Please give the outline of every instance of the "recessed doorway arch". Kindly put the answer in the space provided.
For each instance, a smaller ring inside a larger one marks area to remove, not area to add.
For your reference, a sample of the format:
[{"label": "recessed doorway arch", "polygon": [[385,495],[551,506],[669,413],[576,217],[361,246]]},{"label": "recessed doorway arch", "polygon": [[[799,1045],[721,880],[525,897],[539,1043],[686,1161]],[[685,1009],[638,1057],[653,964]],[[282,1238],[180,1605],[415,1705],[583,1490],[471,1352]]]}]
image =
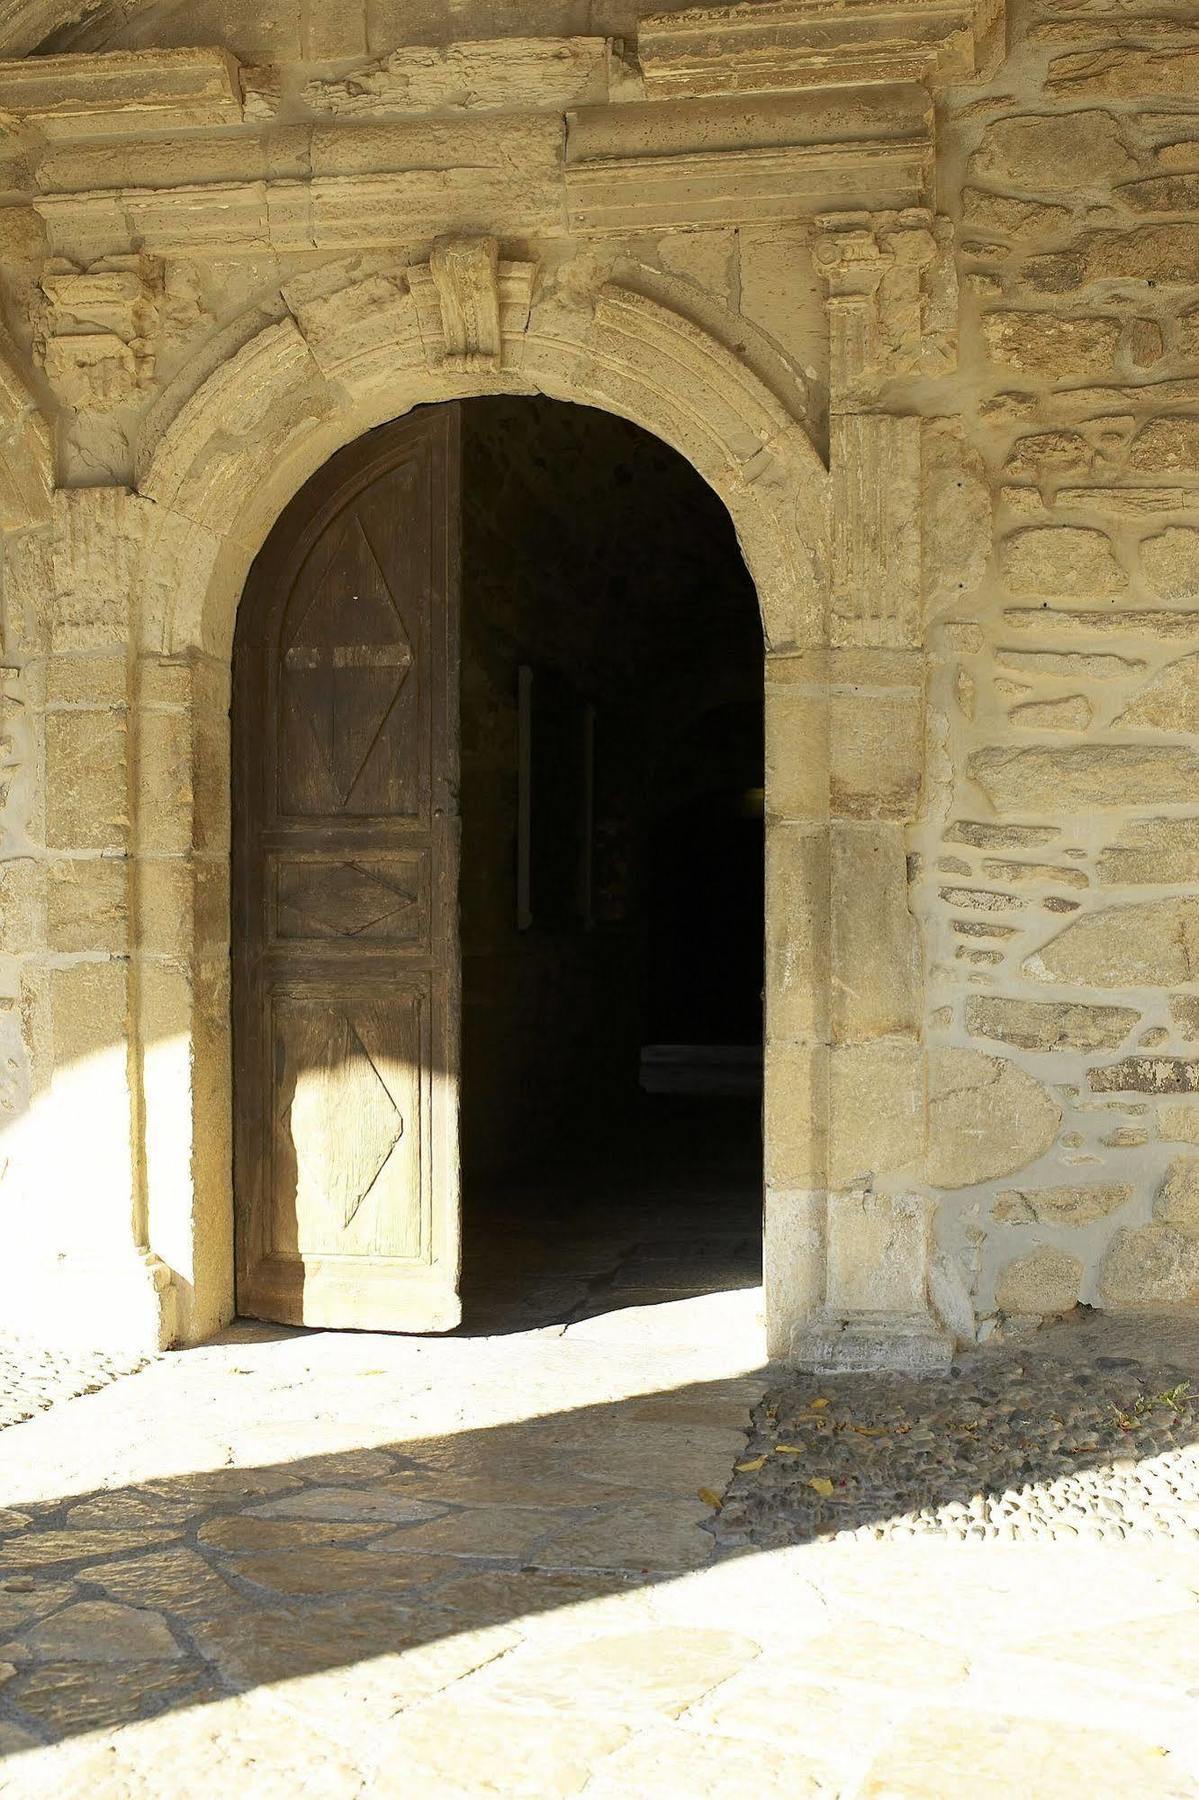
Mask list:
[{"label": "recessed doorway arch", "polygon": [[233,653],[232,939],[237,1310],[283,1323],[409,1331],[452,1328],[492,1329],[740,1291],[740,1327],[751,1331],[760,1269],[763,886],[763,646],[757,600],[724,508],[684,458],[613,414],[536,397],[493,397],[418,408],[339,451],[291,500],[254,562],[238,614]]},{"label": "recessed doorway arch", "polygon": [[[166,998],[143,987],[138,999],[139,1055],[147,1097],[144,1179],[148,1248],[166,1245],[179,1299],[179,1336],[198,1339],[228,1316],[232,1303],[230,1193],[229,1053],[224,894],[227,878],[227,674],[237,606],[249,566],[286,502],[331,453],[372,427],[425,402],[504,392],[579,401],[633,420],[680,451],[728,506],[761,606],[780,752],[766,770],[768,837],[784,848],[791,889],[808,863],[817,896],[828,810],[818,664],[825,633],[827,475],[805,432],[750,369],[717,339],[659,303],[623,289],[604,289],[588,302],[538,307],[504,338],[500,356],[465,368],[428,345],[402,273],[338,287],[326,277],[314,299],[295,301],[295,316],[267,327],[204,379],[142,450],[139,494],[153,502],[138,568],[143,742],[165,731],[190,769],[191,818],[182,843],[176,819],[169,845],[202,897],[184,924],[186,974]],[[824,1299],[827,934],[799,929],[771,949],[767,965],[766,1232],[767,1306],[772,1349],[785,1354],[792,1332]],[[816,695],[801,780],[790,774],[794,701]],[[178,670],[171,720],[150,699],[164,661]],[[141,810],[138,853],[158,852],[154,812]]]}]

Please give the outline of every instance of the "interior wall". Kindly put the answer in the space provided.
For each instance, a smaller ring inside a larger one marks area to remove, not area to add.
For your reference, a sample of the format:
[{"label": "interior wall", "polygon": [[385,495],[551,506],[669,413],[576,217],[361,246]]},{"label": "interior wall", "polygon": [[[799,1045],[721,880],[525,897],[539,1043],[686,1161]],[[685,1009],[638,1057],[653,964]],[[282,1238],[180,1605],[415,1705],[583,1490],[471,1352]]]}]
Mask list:
[{"label": "interior wall", "polygon": [[[663,946],[654,852],[670,821],[685,818],[693,847],[709,823],[704,810],[761,787],[762,641],[756,598],[724,507],[686,462],[647,433],[612,415],[536,397],[471,400],[463,406],[462,932],[464,1000],[463,1148],[466,1167],[501,1167],[612,1123],[636,1100],[640,1048],[655,1025],[651,958],[671,962],[712,934],[712,897],[723,876],[690,850],[691,893],[674,892],[680,942]],[[532,775],[532,923],[522,930],[517,918],[518,684],[521,664],[531,669],[534,731],[557,732],[566,806],[545,795],[551,772],[535,763]],[[728,923],[729,963],[748,983],[750,1019],[761,983],[761,845],[753,862],[751,817],[746,904]],[[572,878],[583,852],[583,707],[594,716],[594,805],[589,908]],[[701,964],[690,977],[701,992],[711,973]],[[546,833],[568,833],[571,843],[546,844]]]}]

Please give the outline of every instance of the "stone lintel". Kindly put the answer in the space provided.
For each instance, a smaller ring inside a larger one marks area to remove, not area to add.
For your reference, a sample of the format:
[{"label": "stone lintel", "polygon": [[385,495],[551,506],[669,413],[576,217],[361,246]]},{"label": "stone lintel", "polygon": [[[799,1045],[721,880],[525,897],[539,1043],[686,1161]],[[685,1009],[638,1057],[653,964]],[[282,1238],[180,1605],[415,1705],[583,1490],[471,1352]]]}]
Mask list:
[{"label": "stone lintel", "polygon": [[703,8],[645,17],[639,23],[637,46],[647,94],[652,98],[752,93],[911,78],[936,88],[982,74],[1003,51],[1004,0],[944,0],[931,4],[913,0],[888,5],[869,0],[846,6],[842,0],[776,0],[751,7]]}]

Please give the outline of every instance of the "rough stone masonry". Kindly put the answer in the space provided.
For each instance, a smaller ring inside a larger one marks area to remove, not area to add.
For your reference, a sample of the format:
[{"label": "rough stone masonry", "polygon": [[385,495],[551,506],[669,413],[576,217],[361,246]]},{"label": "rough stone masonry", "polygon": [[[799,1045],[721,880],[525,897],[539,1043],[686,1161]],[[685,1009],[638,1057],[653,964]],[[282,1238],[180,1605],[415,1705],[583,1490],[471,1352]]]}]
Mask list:
[{"label": "rough stone masonry", "polygon": [[1180,0],[1118,8],[1039,0],[892,9],[795,0],[644,15],[628,0],[505,8],[358,1],[282,10],[196,0],[183,19],[169,6],[15,0],[0,9],[0,518],[5,529],[0,947],[0,1227],[6,1306],[42,1329],[154,1346],[204,1337],[232,1310],[228,1058],[228,680],[232,622],[246,569],[282,506],[335,448],[414,405],[486,392],[543,392],[624,413],[682,450],[726,501],[759,592],[767,651],[766,1287],[770,1349],[802,1361],[936,1365],[958,1344],[1074,1308],[1177,1308],[1199,1300],[1199,9]]}]

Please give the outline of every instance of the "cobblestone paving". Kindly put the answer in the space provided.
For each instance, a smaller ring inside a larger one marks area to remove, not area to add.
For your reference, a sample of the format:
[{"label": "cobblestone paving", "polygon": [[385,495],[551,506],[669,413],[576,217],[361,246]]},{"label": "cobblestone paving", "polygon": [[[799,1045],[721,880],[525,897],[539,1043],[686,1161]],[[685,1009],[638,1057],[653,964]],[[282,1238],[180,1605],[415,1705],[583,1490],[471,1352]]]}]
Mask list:
[{"label": "cobblestone paving", "polygon": [[21,1337],[0,1333],[0,1429],[24,1421],[59,1401],[94,1392],[110,1382],[145,1365],[144,1356],[122,1356],[85,1350],[51,1349]]},{"label": "cobblestone paving", "polygon": [[961,1361],[949,1380],[790,1378],[773,1387],[755,1411],[753,1431],[715,1528],[722,1544],[769,1547],[839,1537],[906,1539],[920,1535],[1009,1541],[1081,1538],[1098,1541],[1169,1537],[1199,1542],[1199,1379],[1184,1367],[1100,1352],[1081,1367],[1064,1366],[1033,1344],[1023,1354],[984,1354]]}]

